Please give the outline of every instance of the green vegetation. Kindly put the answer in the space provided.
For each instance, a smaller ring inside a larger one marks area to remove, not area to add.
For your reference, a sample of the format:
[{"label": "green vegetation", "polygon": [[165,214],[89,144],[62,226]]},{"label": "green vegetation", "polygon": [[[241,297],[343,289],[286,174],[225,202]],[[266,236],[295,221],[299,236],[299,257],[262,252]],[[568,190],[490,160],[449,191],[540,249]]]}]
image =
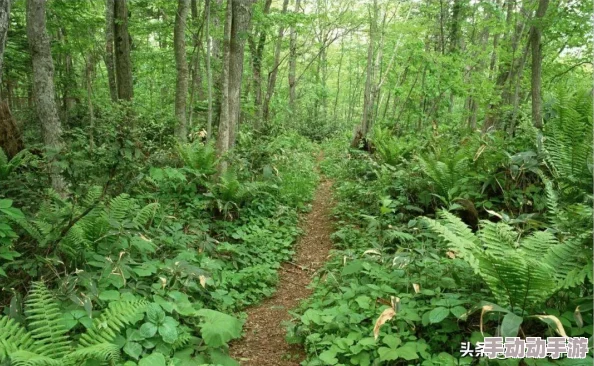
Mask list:
[{"label": "green vegetation", "polygon": [[[0,0],[0,365],[109,365],[135,366],[239,365],[229,354],[230,344],[245,335],[246,309],[275,294],[282,262],[291,261],[301,230],[298,217],[308,212],[322,173],[332,181],[336,200],[334,250],[323,269],[313,275],[312,295],[291,312],[286,341],[303,346],[306,356],[301,365],[591,365],[593,360],[593,90],[591,2],[551,0],[277,0],[87,0]],[[482,341],[486,337],[587,337],[589,354],[586,359],[499,359],[461,357],[461,343]],[[297,265],[304,277],[313,274]]]}]

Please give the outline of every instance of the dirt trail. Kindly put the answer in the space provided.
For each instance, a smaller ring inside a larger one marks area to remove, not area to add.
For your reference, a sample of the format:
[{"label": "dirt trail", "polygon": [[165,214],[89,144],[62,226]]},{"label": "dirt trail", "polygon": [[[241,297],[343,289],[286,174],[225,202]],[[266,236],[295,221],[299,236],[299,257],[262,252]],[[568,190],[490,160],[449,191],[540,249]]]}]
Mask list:
[{"label": "dirt trail", "polygon": [[312,211],[306,214],[301,226],[305,232],[296,245],[293,262],[283,264],[279,272],[279,281],[277,292],[257,306],[247,309],[248,318],[244,328],[246,332],[244,338],[230,345],[230,354],[244,366],[297,366],[305,357],[303,349],[298,345],[290,345],[286,343],[285,338],[286,330],[282,323],[291,319],[288,311],[298,306],[300,302],[311,294],[311,290],[306,288],[310,282],[315,271],[322,267],[327,258],[331,245],[330,236],[332,232],[331,211],[333,204],[331,200],[331,182],[323,178],[318,187],[312,205]]}]

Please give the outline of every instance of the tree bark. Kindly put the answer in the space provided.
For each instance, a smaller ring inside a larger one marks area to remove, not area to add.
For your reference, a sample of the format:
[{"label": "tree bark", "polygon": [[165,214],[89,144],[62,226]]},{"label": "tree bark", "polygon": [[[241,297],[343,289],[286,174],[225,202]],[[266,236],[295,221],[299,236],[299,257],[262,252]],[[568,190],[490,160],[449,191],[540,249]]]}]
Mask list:
[{"label": "tree bark", "polygon": [[115,72],[114,57],[114,0],[106,0],[106,9],[105,13],[106,21],[105,32],[106,36],[106,40],[104,60],[106,66],[110,95],[112,102],[117,102],[118,96]]},{"label": "tree bark", "polygon": [[[297,45],[297,38],[296,27],[292,25],[290,33],[290,44],[289,67],[288,77],[289,89],[289,109],[291,114],[295,114],[296,92],[296,67]],[[300,13],[300,0],[295,0],[295,4],[294,13]]]},{"label": "tree bark", "polygon": [[[44,143],[47,149],[58,151],[63,148],[62,129],[55,98],[55,87],[53,79],[54,71],[54,65],[50,50],[50,42],[46,27],[46,0],[27,0],[26,9],[26,32],[31,54],[33,70],[34,96],[37,115],[41,124]],[[54,160],[50,164],[50,175],[52,188],[61,195],[65,194],[66,185]]]},{"label": "tree bark", "polygon": [[186,109],[188,89],[188,67],[186,57],[185,32],[187,15],[189,10],[190,0],[178,0],[178,6],[175,18],[174,35],[174,53],[177,73],[176,84],[175,107],[175,115],[177,120],[176,135],[179,142],[187,142],[188,129],[186,115]]},{"label": "tree bark", "polygon": [[369,129],[369,124],[372,113],[372,84],[374,65],[373,55],[374,53],[374,40],[377,17],[377,0],[374,0],[372,12],[370,11],[369,35],[367,55],[366,78],[364,92],[363,112],[361,122],[354,132],[352,141],[351,142],[351,148],[356,148],[359,146],[359,142],[366,137]]},{"label": "tree bark", "polygon": [[[254,98],[254,105],[256,112],[255,128],[257,131],[260,127],[260,123],[263,114],[262,105],[262,77],[261,73],[262,65],[262,58],[266,40],[266,29],[257,29],[259,34],[257,45],[252,37],[250,37],[249,42],[252,55],[253,82]],[[263,11],[265,17],[270,11],[272,0],[265,0]]]},{"label": "tree bark", "polygon": [[208,112],[207,113],[207,141],[210,141],[212,134],[212,109],[213,105],[212,84],[211,56],[211,47],[210,24],[211,0],[206,0],[205,3],[206,25],[205,35],[207,40],[206,59],[207,83]]},{"label": "tree bark", "polygon": [[[2,85],[3,63],[3,57],[5,49],[7,37],[7,33],[9,26],[10,13],[11,5],[11,0],[0,0],[0,86]],[[0,101],[2,99],[0,95]]]},{"label": "tree bark", "polygon": [[[196,95],[199,100],[204,100],[204,95],[202,87],[202,76],[200,72],[200,54],[202,50],[202,27],[203,23],[198,27],[198,11],[197,0],[191,0],[191,5],[190,5],[192,20],[195,32],[193,35],[193,47],[194,49],[191,62],[190,75],[191,79],[190,94],[190,99],[188,111],[188,128],[191,129],[193,125],[194,106],[194,102]],[[206,14],[204,14],[204,18],[206,18]]]},{"label": "tree bark", "polygon": [[[275,47],[274,58],[274,62],[273,67],[269,74],[268,79],[267,90],[266,95],[264,100],[263,111],[263,117],[265,122],[269,122],[270,108],[270,102],[274,93],[278,71],[280,64],[280,56],[284,31],[284,27],[282,24],[279,28],[278,34]],[[282,14],[286,14],[288,6],[288,0],[283,0]]]},{"label": "tree bark", "polygon": [[230,127],[229,104],[229,86],[230,52],[230,44],[232,20],[232,1],[228,1],[223,36],[223,51],[221,75],[221,94],[220,101],[221,105],[219,119],[219,132],[218,132],[216,148],[218,158],[220,159],[217,167],[218,175],[224,174],[227,170],[227,161],[222,157],[229,151],[229,131]]},{"label": "tree bark", "polygon": [[229,75],[229,148],[234,147],[236,133],[239,127],[239,122],[241,99],[240,100],[243,69],[244,51],[246,35],[250,27],[252,13],[251,8],[253,0],[232,0],[232,20],[230,50]]},{"label": "tree bark", "polygon": [[130,55],[130,38],[128,30],[128,12],[126,4],[127,0],[114,0],[114,26],[115,48],[115,71],[118,96],[119,100],[131,101],[133,97],[132,65]]},{"label": "tree bark", "polygon": [[542,47],[541,43],[542,33],[542,21],[546,13],[549,4],[549,0],[539,0],[538,8],[536,12],[535,23],[531,28],[531,38],[532,62],[531,85],[532,107],[532,117],[533,125],[540,130],[543,126],[542,115],[541,83],[542,55]]}]

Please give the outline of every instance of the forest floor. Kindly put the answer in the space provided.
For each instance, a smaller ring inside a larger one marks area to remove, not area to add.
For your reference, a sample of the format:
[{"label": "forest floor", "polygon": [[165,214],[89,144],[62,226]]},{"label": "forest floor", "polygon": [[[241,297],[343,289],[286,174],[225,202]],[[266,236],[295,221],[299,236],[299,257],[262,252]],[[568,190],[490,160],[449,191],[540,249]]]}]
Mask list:
[{"label": "forest floor", "polygon": [[331,216],[331,210],[333,206],[331,191],[332,182],[323,177],[316,191],[312,204],[312,210],[306,214],[301,226],[305,232],[296,245],[293,261],[283,264],[279,271],[279,281],[276,293],[258,305],[247,309],[248,318],[244,328],[246,336],[230,345],[230,354],[234,359],[239,360],[242,366],[298,366],[305,357],[305,353],[300,345],[290,345],[285,340],[286,330],[283,323],[291,319],[289,311],[298,306],[300,302],[308,297],[313,292],[308,287],[313,275],[323,266],[327,259],[332,245],[330,236],[333,231]]}]

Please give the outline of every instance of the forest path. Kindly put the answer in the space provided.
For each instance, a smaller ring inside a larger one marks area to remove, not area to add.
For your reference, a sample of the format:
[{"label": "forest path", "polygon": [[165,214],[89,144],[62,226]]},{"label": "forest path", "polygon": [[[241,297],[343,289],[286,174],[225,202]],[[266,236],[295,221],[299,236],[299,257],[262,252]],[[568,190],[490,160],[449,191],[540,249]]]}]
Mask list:
[{"label": "forest path", "polygon": [[[331,197],[332,182],[323,177],[316,191],[312,204],[312,209],[303,219],[301,224],[304,234],[296,244],[293,262],[283,264],[279,271],[279,281],[276,293],[258,305],[247,309],[248,318],[244,328],[246,336],[230,345],[230,355],[244,366],[298,366],[305,357],[304,351],[300,345],[290,345],[285,340],[286,330],[282,323],[291,319],[289,311],[299,305],[300,301],[306,298],[313,292],[307,288],[315,271],[321,268],[327,259],[330,250],[332,246],[330,236],[333,231],[331,216],[331,211],[333,204]],[[321,160],[321,153],[317,161]]]}]

